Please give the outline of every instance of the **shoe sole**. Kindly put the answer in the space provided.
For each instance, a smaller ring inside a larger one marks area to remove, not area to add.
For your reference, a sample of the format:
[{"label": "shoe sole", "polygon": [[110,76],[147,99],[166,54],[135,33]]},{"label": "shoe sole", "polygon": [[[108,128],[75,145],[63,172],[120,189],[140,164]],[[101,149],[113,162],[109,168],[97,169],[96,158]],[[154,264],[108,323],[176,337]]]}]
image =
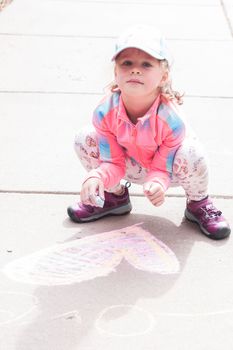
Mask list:
[{"label": "shoe sole", "polygon": [[67,211],[68,214],[72,221],[79,223],[83,223],[95,221],[106,216],[117,216],[129,214],[132,209],[132,207],[131,203],[127,203],[129,204],[113,209],[111,209],[100,214],[100,213],[92,215],[92,216],[85,218],[78,218],[77,215],[76,217],[72,208],[68,208]]},{"label": "shoe sole", "polygon": [[217,233],[213,234],[209,233],[199,222],[197,218],[186,209],[185,211],[185,215],[186,219],[197,224],[200,228],[202,232],[203,233],[209,238],[213,239],[214,240],[220,240],[228,237],[229,236],[231,231],[230,230],[226,228],[226,230],[221,232],[222,233]]}]

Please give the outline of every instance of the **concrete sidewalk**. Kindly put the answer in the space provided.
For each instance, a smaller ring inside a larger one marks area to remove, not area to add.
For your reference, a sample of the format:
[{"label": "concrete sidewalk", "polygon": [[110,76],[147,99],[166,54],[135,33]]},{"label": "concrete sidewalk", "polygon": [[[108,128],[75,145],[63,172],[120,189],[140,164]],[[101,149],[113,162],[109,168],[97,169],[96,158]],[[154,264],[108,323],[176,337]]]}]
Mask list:
[{"label": "concrete sidewalk", "polygon": [[[200,137],[209,156],[210,175],[210,193],[233,227],[232,137],[233,83],[233,1],[204,0],[200,1],[171,0],[164,2],[153,0],[82,1],[74,0],[15,0],[0,13],[0,90],[1,120],[0,135],[1,159],[0,183],[1,229],[0,272],[0,350],[85,350],[89,349],[182,350],[233,350],[233,247],[232,238],[215,243],[199,233],[195,225],[183,220],[185,198],[181,189],[169,189],[165,204],[156,209],[143,197],[140,186],[130,187],[133,210],[130,215],[117,218],[110,217],[90,224],[76,225],[67,218],[66,207],[76,200],[84,173],[72,149],[75,132],[82,126],[91,121],[92,110],[103,95],[104,87],[112,80],[112,67],[109,61],[116,36],[121,28],[140,22],[157,23],[167,38],[175,56],[174,85],[186,93],[184,108],[187,118]],[[20,280],[3,272],[7,264],[24,257],[18,264],[18,273],[25,277]],[[36,262],[31,254],[39,251],[44,264],[26,276],[26,271]],[[124,243],[139,240],[143,251],[135,244],[126,249]],[[106,243],[104,232],[108,232],[112,246]],[[50,282],[43,286],[45,274]],[[50,247],[60,250],[52,255]],[[66,279],[67,283],[56,283],[61,278]],[[122,238],[122,232],[126,233],[127,241]],[[78,281],[76,265],[80,268]]]}]

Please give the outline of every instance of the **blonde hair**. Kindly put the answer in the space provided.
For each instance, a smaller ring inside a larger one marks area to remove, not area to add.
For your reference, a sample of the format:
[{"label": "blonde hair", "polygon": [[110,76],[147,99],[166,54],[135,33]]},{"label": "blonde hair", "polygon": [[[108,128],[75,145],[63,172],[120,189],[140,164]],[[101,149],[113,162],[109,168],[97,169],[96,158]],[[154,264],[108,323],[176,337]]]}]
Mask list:
[{"label": "blonde hair", "polygon": [[[181,94],[181,93],[173,89],[172,84],[172,82],[170,74],[170,68],[167,60],[165,58],[164,60],[160,60],[160,64],[163,69],[166,74],[167,72],[168,77],[165,82],[163,86],[160,87],[160,91],[163,96],[168,100],[173,100],[178,104],[180,105],[183,104],[183,99],[184,93]],[[120,92],[120,90],[118,86],[115,81],[113,81],[106,87],[112,92]]]},{"label": "blonde hair", "polygon": [[167,60],[162,60],[161,59],[160,64],[164,70],[168,75],[168,77],[163,86],[160,87],[161,91],[161,94],[168,100],[175,100],[176,103],[180,105],[183,104],[183,99],[184,93],[181,94],[181,93],[173,89],[172,84],[172,82],[170,72],[170,68]]}]

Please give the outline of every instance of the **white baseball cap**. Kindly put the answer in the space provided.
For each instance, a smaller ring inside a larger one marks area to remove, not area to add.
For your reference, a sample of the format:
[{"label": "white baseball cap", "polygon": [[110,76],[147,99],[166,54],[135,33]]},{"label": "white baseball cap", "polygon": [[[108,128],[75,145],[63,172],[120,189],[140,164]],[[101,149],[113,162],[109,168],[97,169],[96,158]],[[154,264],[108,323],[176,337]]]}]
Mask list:
[{"label": "white baseball cap", "polygon": [[141,50],[147,53],[153,57],[159,60],[167,59],[169,66],[171,66],[173,61],[172,55],[168,48],[165,40],[158,29],[151,26],[143,25],[138,25],[129,28],[123,33],[119,36],[116,42],[115,48],[115,52],[112,58],[112,61],[116,59],[117,55],[124,50],[128,48],[136,48]]}]

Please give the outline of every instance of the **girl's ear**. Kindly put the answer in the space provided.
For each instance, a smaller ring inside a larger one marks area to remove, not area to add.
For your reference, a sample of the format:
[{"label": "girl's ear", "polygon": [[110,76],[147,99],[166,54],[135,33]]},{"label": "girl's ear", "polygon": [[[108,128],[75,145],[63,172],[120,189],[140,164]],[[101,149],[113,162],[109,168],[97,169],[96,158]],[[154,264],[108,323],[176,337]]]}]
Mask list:
[{"label": "girl's ear", "polygon": [[163,75],[160,82],[160,88],[161,88],[163,89],[166,85],[169,79],[169,75],[168,71],[165,71],[163,74]]},{"label": "girl's ear", "polygon": [[163,76],[161,80],[162,83],[166,83],[168,79],[169,75],[168,71],[165,71],[163,74]]}]

